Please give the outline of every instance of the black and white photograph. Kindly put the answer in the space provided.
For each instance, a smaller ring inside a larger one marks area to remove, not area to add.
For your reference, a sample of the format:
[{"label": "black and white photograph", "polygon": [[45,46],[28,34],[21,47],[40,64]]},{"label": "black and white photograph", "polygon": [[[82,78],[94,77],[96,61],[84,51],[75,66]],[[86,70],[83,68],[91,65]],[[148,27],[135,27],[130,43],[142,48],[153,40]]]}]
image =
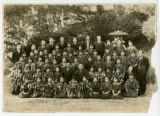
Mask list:
[{"label": "black and white photograph", "polygon": [[133,3],[122,3],[88,4],[7,4],[3,5],[3,112],[26,112],[31,113],[35,112],[42,113],[67,112],[102,112],[145,113],[148,111],[152,94],[157,91],[157,80],[155,72],[155,68],[151,66],[151,59],[152,49],[156,43],[157,23],[157,5],[152,3],[148,4],[143,3],[139,4]]}]

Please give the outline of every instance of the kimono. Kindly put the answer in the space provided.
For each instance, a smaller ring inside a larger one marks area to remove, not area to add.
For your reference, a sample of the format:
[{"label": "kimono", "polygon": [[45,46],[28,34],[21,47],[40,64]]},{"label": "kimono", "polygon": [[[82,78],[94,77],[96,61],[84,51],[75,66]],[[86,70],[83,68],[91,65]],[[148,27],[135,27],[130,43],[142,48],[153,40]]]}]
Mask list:
[{"label": "kimono", "polygon": [[103,99],[107,99],[111,97],[111,92],[112,86],[110,82],[103,82],[101,85],[101,98]]},{"label": "kimono", "polygon": [[103,72],[96,72],[95,75],[98,81],[99,82],[105,81],[104,80],[105,76]]},{"label": "kimono", "polygon": [[20,98],[30,98],[32,94],[31,88],[31,84],[29,83],[24,83],[23,85],[22,83],[21,90],[21,91],[19,95]]},{"label": "kimono", "polygon": [[19,61],[15,63],[14,66],[14,70],[20,69],[19,68],[23,71],[25,67],[25,62],[21,61],[23,62]]},{"label": "kimono", "polygon": [[62,73],[60,72],[55,72],[54,75],[54,81],[59,81],[61,76],[62,76]]},{"label": "kimono", "polygon": [[116,71],[113,75],[113,78],[116,77],[120,83],[123,83],[124,79],[123,81],[124,78],[124,75],[121,73],[116,73]]},{"label": "kimono", "polygon": [[88,79],[86,79],[90,82],[93,82],[93,79],[95,76],[96,75],[95,72],[91,72],[91,70],[88,75]]},{"label": "kimono", "polygon": [[35,98],[41,97],[43,95],[44,89],[43,84],[40,82],[36,82],[34,86],[34,91],[32,97]]},{"label": "kimono", "polygon": [[83,82],[85,81],[81,82],[80,82],[79,86],[80,96],[82,98],[89,98],[91,94],[91,87],[89,82],[87,81]]},{"label": "kimono", "polygon": [[48,98],[53,98],[55,95],[55,89],[56,89],[54,84],[53,86],[53,84],[48,82],[45,86],[44,89],[43,97]]},{"label": "kimono", "polygon": [[14,95],[18,95],[20,92],[20,90],[22,82],[23,75],[20,73],[19,74],[15,73],[13,76],[12,83],[13,84],[12,89],[12,94]]},{"label": "kimono", "polygon": [[55,97],[58,98],[66,98],[67,96],[67,84],[64,82],[59,82],[58,84],[57,82],[56,93]]},{"label": "kimono", "polygon": [[91,97],[94,98],[99,98],[100,96],[100,90],[101,88],[100,83],[96,82],[92,82],[94,83],[91,83],[91,90],[92,92]]},{"label": "kimono", "polygon": [[[122,99],[123,98],[121,90],[121,84],[119,83],[113,83],[112,86],[111,91],[112,89],[112,98],[115,99]],[[113,95],[116,94],[118,95]],[[119,91],[119,95],[118,93]]]},{"label": "kimono", "polygon": [[78,82],[82,82],[83,75],[84,76],[86,76],[87,78],[88,74],[87,71],[85,69],[81,70],[79,70],[79,69],[75,71],[73,75],[73,78]]},{"label": "kimono", "polygon": [[79,95],[78,86],[78,82],[74,80],[72,80],[69,82],[67,96],[70,98],[78,98],[79,97],[78,93]]},{"label": "kimono", "polygon": [[42,80],[45,84],[48,80],[48,78],[52,78],[53,80],[53,76],[54,77],[52,72],[48,72],[44,73],[44,74],[42,78]]},{"label": "kimono", "polygon": [[128,79],[125,83],[125,87],[124,85],[126,92],[126,96],[129,97],[137,97],[138,95],[138,91],[137,90],[139,89],[139,85],[137,81],[138,80],[133,79],[133,80]]}]

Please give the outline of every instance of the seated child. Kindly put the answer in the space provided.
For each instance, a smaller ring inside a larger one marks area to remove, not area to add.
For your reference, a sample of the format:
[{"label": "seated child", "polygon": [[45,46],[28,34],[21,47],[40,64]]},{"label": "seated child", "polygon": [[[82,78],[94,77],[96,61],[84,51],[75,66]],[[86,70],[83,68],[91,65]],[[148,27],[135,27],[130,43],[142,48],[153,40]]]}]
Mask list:
[{"label": "seated child", "polygon": [[108,77],[105,77],[105,83],[104,81],[101,85],[101,97],[102,99],[106,99],[111,97],[111,86],[112,88],[110,81]]},{"label": "seated child", "polygon": [[31,84],[28,79],[27,77],[24,81],[24,82],[21,86],[21,91],[19,95],[20,98],[30,98],[32,93],[31,88]]},{"label": "seated child", "polygon": [[124,85],[126,92],[126,96],[129,97],[137,97],[138,95],[139,85],[136,79],[135,80],[133,75],[129,75],[129,79],[127,81],[126,79],[125,86]]},{"label": "seated child", "polygon": [[41,78],[37,78],[37,79],[34,86],[34,91],[32,97],[35,98],[41,97],[43,93],[43,86],[41,80]]},{"label": "seated child", "polygon": [[70,98],[78,98],[78,82],[73,78],[69,83],[68,87],[67,96]]},{"label": "seated child", "polygon": [[115,99],[122,99],[123,97],[122,98],[121,87],[121,83],[119,83],[117,78],[115,76],[113,79],[112,87],[111,92],[112,90],[112,98]]},{"label": "seated child", "polygon": [[89,98],[90,96],[90,91],[91,93],[90,88],[91,90],[90,84],[85,76],[84,75],[83,79],[82,83],[81,81],[79,85],[80,97],[83,98]]},{"label": "seated child", "polygon": [[64,81],[64,78],[62,77],[60,77],[60,80],[58,84],[57,82],[56,93],[55,97],[58,98],[66,98],[67,96],[67,85]]},{"label": "seated child", "polygon": [[100,85],[96,77],[94,77],[93,82],[91,84],[91,89],[92,93],[91,97],[94,98],[99,98],[100,96]]},{"label": "seated child", "polygon": [[43,95],[43,97],[49,98],[53,98],[55,94],[55,85],[54,85],[51,77],[49,77],[48,80],[47,85],[46,83],[44,90],[45,88]]}]

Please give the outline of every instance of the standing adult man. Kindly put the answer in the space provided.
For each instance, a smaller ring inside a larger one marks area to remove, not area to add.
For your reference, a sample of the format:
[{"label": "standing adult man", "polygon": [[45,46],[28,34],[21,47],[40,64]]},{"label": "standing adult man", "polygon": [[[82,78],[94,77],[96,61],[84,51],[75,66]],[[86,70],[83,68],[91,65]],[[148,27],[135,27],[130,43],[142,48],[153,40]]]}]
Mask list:
[{"label": "standing adult man", "polygon": [[13,63],[17,62],[22,54],[22,48],[20,44],[19,44],[15,47],[17,48],[13,51],[12,56],[12,61]]},{"label": "standing adult man", "polygon": [[51,38],[49,38],[49,44],[48,42],[47,47],[48,53],[52,53],[52,51],[55,47],[55,39]]},{"label": "standing adult man", "polygon": [[24,39],[23,42],[22,51],[26,53],[27,57],[29,56],[31,49],[31,47],[28,43],[27,39]]},{"label": "standing adult man", "polygon": [[46,41],[44,40],[41,41],[41,46],[39,46],[38,50],[40,51],[44,51],[46,48]]},{"label": "standing adult man", "polygon": [[139,86],[140,86],[138,95],[140,95],[140,96],[145,94],[146,90],[146,76],[149,66],[149,61],[147,57],[145,57],[142,50],[139,50],[138,55],[139,53],[139,57],[137,67],[137,81],[139,82]]},{"label": "standing adult man", "polygon": [[95,50],[99,53],[97,54],[101,55],[101,58],[103,56],[104,52],[105,44],[102,42],[101,37],[102,36],[97,36],[97,40],[94,44]]},{"label": "standing adult man", "polygon": [[60,39],[59,45],[61,50],[62,50],[67,47],[65,40],[63,36],[61,36]]},{"label": "standing adult man", "polygon": [[85,41],[83,46],[85,50],[86,49],[89,50],[91,44],[90,40],[90,36],[86,36],[86,41]]}]

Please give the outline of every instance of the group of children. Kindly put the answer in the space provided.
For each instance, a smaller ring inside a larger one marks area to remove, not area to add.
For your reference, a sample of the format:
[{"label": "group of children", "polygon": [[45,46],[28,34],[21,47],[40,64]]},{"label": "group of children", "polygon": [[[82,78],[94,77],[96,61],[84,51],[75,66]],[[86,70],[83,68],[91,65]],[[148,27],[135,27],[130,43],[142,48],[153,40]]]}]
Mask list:
[{"label": "group of children", "polygon": [[[89,49],[83,47],[83,44],[79,44],[76,46],[68,42],[63,49],[60,44],[54,44],[54,46],[47,45],[43,39],[41,46],[37,47],[33,44],[29,52],[24,50],[18,61],[15,64],[13,69],[12,80],[13,87],[12,94],[19,95],[20,98],[28,98],[32,97],[35,98],[39,97],[50,98],[99,98],[106,99],[111,98],[116,99],[120,99],[124,97],[137,97],[138,95],[139,85],[135,77],[137,76],[133,72],[134,67],[136,66],[138,62],[137,50],[129,40],[127,49],[124,44],[122,39],[115,38],[111,43],[108,39],[106,43],[101,41],[97,44],[90,44]],[[98,47],[100,48],[104,43],[104,51],[98,51]],[[50,38],[51,43],[54,38]]]}]

